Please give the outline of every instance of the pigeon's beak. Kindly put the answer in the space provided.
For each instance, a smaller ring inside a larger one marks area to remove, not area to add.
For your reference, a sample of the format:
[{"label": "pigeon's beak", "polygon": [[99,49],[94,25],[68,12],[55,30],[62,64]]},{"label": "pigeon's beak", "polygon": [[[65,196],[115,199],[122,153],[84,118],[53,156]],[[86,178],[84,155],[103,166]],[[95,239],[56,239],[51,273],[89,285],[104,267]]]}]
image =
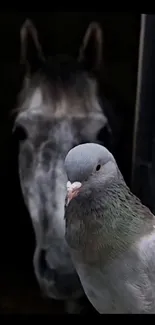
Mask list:
[{"label": "pigeon's beak", "polygon": [[66,205],[68,205],[72,199],[76,197],[78,194],[82,185],[82,183],[78,182],[71,183],[69,180],[67,183],[67,192],[66,201]]}]

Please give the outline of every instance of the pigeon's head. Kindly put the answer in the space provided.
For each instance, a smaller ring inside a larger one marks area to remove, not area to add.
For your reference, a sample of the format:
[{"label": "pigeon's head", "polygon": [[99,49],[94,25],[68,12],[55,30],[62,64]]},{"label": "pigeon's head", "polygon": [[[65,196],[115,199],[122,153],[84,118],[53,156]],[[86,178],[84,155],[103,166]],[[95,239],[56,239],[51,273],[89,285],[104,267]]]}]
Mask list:
[{"label": "pigeon's head", "polygon": [[70,150],[67,155],[65,159],[65,168],[67,175],[68,179],[67,186],[67,201],[68,203],[75,197],[85,189],[90,189],[95,187],[97,188],[100,184],[104,184],[109,179],[115,176],[118,171],[117,165],[115,160],[112,154],[103,146],[98,144],[92,143],[87,143],[85,144],[79,145]]}]

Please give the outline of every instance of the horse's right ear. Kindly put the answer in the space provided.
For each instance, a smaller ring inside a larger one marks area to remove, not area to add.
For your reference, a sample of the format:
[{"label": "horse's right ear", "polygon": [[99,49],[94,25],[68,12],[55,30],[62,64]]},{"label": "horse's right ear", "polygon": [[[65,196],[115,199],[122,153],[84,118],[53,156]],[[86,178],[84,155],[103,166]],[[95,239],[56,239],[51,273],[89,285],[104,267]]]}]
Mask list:
[{"label": "horse's right ear", "polygon": [[100,69],[102,62],[102,58],[103,36],[102,29],[99,23],[95,22],[91,22],[93,23],[90,23],[86,31],[81,47],[80,47],[78,60],[84,64],[85,66],[90,71],[100,71]]},{"label": "horse's right ear", "polygon": [[20,41],[21,47],[20,58],[20,62],[24,67],[26,70],[26,75],[30,75],[38,69],[39,67],[40,62],[44,60],[44,56],[43,55],[41,46],[39,42],[37,30],[31,20],[27,19],[26,20],[23,24],[20,30]]}]

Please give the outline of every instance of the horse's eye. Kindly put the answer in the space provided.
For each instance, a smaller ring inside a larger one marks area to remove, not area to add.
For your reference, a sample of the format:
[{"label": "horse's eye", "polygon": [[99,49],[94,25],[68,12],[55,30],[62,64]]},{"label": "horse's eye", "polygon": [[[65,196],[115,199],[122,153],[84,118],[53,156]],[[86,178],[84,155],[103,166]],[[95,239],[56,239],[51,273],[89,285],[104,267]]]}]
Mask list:
[{"label": "horse's eye", "polygon": [[99,163],[96,167],[96,171],[99,171],[101,167],[101,165]]},{"label": "horse's eye", "polygon": [[26,140],[28,135],[26,130],[23,126],[19,125],[17,125],[14,131],[14,134],[17,140],[20,141],[24,141]]}]

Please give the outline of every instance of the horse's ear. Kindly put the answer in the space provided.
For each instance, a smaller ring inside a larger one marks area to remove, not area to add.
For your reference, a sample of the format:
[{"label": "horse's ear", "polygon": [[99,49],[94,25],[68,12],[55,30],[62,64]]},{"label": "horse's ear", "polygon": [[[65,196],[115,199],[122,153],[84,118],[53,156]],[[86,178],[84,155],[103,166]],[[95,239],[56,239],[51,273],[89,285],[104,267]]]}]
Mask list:
[{"label": "horse's ear", "polygon": [[20,59],[20,63],[26,68],[26,72],[28,75],[33,73],[36,69],[37,70],[41,61],[45,59],[43,55],[41,46],[39,42],[37,30],[31,20],[27,19],[26,20],[23,24],[20,30],[20,40],[21,48]]},{"label": "horse's ear", "polygon": [[88,69],[91,71],[98,71],[100,68],[102,61],[102,51],[103,39],[103,35],[102,30],[100,26],[97,22],[92,22],[88,27],[85,34],[79,53],[79,61],[83,63],[86,67]]}]

